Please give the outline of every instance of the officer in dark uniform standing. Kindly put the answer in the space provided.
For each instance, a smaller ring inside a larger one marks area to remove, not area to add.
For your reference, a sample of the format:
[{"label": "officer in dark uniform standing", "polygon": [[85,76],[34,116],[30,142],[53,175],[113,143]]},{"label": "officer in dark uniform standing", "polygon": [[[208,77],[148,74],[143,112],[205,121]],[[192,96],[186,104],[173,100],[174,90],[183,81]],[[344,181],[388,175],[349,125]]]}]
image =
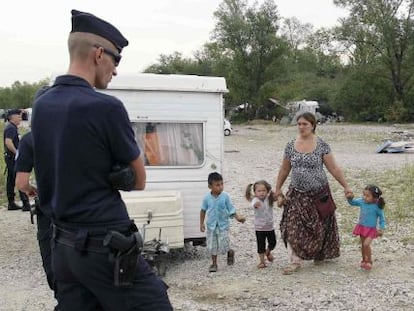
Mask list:
[{"label": "officer in dark uniform standing", "polygon": [[21,114],[21,110],[17,109],[13,109],[8,111],[7,116],[8,121],[9,121],[4,130],[4,153],[5,161],[7,169],[7,176],[6,189],[8,201],[8,210],[16,210],[21,209],[24,211],[30,211],[30,205],[28,197],[23,193],[19,191],[20,198],[23,203],[23,208],[15,203],[15,158],[17,149],[19,144],[19,140],[18,127],[22,119]]},{"label": "officer in dark uniform standing", "polygon": [[117,66],[121,59],[121,51],[129,43],[114,26],[91,14],[72,10],[72,28],[68,41],[70,60],[68,74],[57,77],[52,87],[35,101],[32,120],[32,130],[34,142],[34,163],[41,210],[48,208],[54,225],[52,240],[52,258],[59,308],[64,311],[71,310],[172,310],[165,283],[157,277],[139,253],[137,229],[130,219],[119,192],[110,185],[109,175],[114,164],[129,164],[135,175],[135,190],[145,189],[146,173],[141,153],[136,143],[127,113],[121,101],[114,97],[96,92],[94,88],[105,89],[110,81],[117,73]]},{"label": "officer in dark uniform standing", "polygon": [[[29,197],[37,197],[37,190],[35,186],[30,183],[30,175],[33,169],[34,162],[33,157],[33,142],[32,133],[30,131],[24,135],[20,141],[15,163],[16,179],[16,187],[23,192]],[[54,279],[51,261],[51,250],[50,243],[52,235],[52,230],[50,216],[48,218],[37,205],[36,207],[37,230],[38,228],[37,236],[43,267],[46,275],[49,287],[54,291]],[[54,310],[57,311],[60,309],[56,306]]]},{"label": "officer in dark uniform standing", "polygon": [[[37,189],[30,181],[30,176],[34,166],[33,151],[33,137],[31,132],[27,132],[20,140],[15,160],[16,184],[17,189],[26,194],[29,198],[32,197],[36,198],[38,194]],[[50,219],[51,215],[47,216],[45,215],[37,203],[35,207],[35,212],[37,223],[37,237],[43,266],[47,279],[49,287],[54,291],[56,299],[56,293],[54,283],[54,278],[51,261],[51,248],[50,243],[52,235],[52,228]],[[34,98],[37,98],[49,89],[49,86],[44,86],[37,91]],[[58,311],[60,307],[56,306],[53,310]],[[50,211],[50,208],[43,208],[47,211]]]}]

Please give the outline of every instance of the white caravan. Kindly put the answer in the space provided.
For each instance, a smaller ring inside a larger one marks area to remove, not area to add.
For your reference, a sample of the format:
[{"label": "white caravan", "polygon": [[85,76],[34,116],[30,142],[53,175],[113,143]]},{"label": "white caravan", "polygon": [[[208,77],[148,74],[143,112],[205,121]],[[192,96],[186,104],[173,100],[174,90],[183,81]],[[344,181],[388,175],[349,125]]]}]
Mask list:
[{"label": "white caravan", "polygon": [[168,242],[171,248],[180,248],[184,246],[184,242],[191,241],[196,245],[205,242],[205,234],[200,232],[199,219],[202,198],[208,190],[207,179],[209,172],[222,172],[223,152],[224,93],[228,92],[224,78],[184,75],[139,74],[131,76],[116,76],[103,93],[118,97],[126,107],[139,146],[144,156],[147,174],[147,184],[144,191],[123,192],[122,195],[131,217],[139,227],[146,225],[145,241],[159,238]]}]

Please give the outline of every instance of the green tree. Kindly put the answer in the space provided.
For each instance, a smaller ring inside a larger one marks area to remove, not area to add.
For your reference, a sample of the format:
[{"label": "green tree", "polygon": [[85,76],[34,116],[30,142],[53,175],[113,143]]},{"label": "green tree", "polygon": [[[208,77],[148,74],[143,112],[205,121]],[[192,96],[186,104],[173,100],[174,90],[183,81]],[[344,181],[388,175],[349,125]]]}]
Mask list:
[{"label": "green tree", "polygon": [[[413,18],[414,0],[333,0],[336,5],[349,9],[350,13],[349,17],[343,20],[342,25],[338,30],[338,38],[346,43],[350,48],[350,63],[355,66],[359,66],[366,69],[368,64],[372,69],[368,71],[377,74],[378,79],[385,77],[390,81],[394,94],[388,105],[398,104],[406,107],[398,111],[414,112],[411,101],[406,95],[412,90],[414,83],[414,73],[412,66],[414,59],[413,46],[414,30]],[[403,119],[409,117],[405,115]],[[378,70],[382,66],[382,70]]]},{"label": "green tree", "polygon": [[28,108],[32,107],[35,95],[37,90],[43,86],[49,84],[49,79],[45,79],[35,83],[31,84],[27,82],[23,82],[17,81],[13,83],[11,87],[0,88],[0,109],[19,108]]},{"label": "green tree", "polygon": [[397,121],[400,114],[394,113],[394,116],[388,115],[389,103],[392,100],[393,94],[392,86],[386,78],[378,72],[382,70],[369,66],[364,67],[354,67],[349,69],[339,90],[333,102],[336,111],[343,115],[346,115],[348,119],[356,121]]},{"label": "green tree", "polygon": [[158,64],[154,64],[145,69],[144,72],[148,73],[171,74],[175,73],[176,74],[198,74],[198,66],[197,62],[193,59],[189,58],[183,58],[182,53],[178,52],[175,52],[170,55],[166,55],[162,54],[160,55],[158,60]]},{"label": "green tree", "polygon": [[276,5],[270,0],[265,0],[261,6],[255,4],[251,7],[247,7],[247,1],[239,0],[224,0],[214,14],[217,21],[213,34],[213,38],[224,55],[230,60],[226,76],[229,87],[232,93],[232,100],[237,104],[249,102],[252,108],[251,112],[253,116],[261,101],[269,92],[269,88],[264,87],[268,82],[274,80],[278,72],[274,70],[276,65],[284,52],[285,47],[284,42],[277,37],[279,17]]}]

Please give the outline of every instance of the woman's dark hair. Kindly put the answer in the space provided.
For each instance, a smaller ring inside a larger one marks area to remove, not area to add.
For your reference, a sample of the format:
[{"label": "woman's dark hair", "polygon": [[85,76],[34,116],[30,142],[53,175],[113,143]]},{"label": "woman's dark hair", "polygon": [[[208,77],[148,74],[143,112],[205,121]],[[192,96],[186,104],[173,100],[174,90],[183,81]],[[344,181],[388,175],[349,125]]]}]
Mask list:
[{"label": "woman's dark hair", "polygon": [[385,201],[382,196],[382,192],[379,187],[378,187],[374,185],[367,185],[364,190],[366,190],[370,192],[373,196],[375,198],[378,200],[378,205],[380,209],[383,209],[385,205]]},{"label": "woman's dark hair", "polygon": [[269,206],[271,206],[272,208],[274,201],[273,197],[273,193],[271,190],[271,186],[267,181],[263,180],[258,180],[260,181],[257,181],[253,184],[249,184],[246,188],[245,194],[245,198],[249,201],[253,200],[252,199],[252,190],[255,191],[257,185],[261,185],[265,186],[266,189],[269,195],[268,194]]},{"label": "woman's dark hair", "polygon": [[296,121],[297,121],[301,118],[303,118],[307,121],[311,123],[313,127],[313,133],[315,133],[317,122],[316,118],[314,114],[310,112],[305,112],[296,117]]}]

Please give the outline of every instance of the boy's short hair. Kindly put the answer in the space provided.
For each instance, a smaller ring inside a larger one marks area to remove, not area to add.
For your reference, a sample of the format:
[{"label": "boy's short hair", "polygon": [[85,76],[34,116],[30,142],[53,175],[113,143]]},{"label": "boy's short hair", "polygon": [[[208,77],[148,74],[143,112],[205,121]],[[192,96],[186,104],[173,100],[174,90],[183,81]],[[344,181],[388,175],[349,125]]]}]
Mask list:
[{"label": "boy's short hair", "polygon": [[221,174],[217,172],[213,172],[208,175],[208,184],[210,185],[214,184],[212,183],[218,181],[223,181],[223,178]]}]

